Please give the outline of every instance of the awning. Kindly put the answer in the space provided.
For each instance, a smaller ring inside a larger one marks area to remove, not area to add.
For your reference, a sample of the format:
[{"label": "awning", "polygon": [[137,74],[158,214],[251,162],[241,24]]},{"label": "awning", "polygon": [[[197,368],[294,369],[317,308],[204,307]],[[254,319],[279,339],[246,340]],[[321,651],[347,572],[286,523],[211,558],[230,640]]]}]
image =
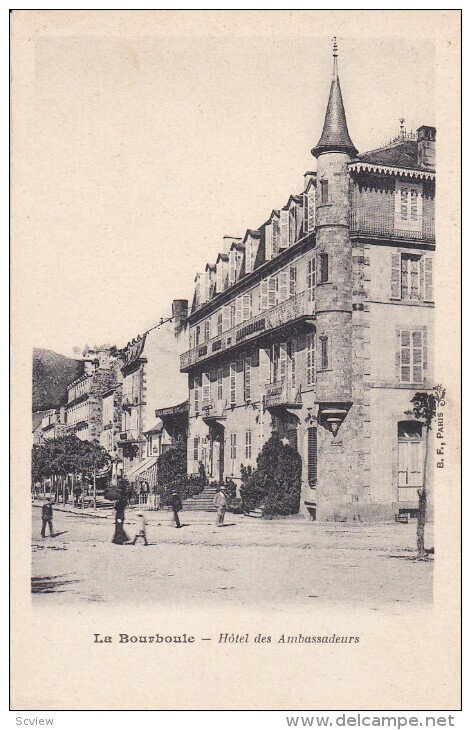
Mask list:
[{"label": "awning", "polygon": [[143,473],[157,464],[158,457],[154,456],[155,457],[149,457],[143,460],[138,464],[128,471],[124,476],[131,481],[136,479],[139,476],[143,476]]},{"label": "awning", "polygon": [[152,427],[143,432],[146,434],[160,433],[163,429],[163,421],[159,418],[158,418]]}]

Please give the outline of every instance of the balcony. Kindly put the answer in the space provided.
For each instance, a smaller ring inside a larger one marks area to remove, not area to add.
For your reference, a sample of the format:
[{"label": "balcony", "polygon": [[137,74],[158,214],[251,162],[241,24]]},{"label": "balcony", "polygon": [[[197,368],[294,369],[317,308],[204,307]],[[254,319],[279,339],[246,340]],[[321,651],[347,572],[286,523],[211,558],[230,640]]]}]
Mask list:
[{"label": "balcony", "polygon": [[182,354],[180,361],[180,372],[186,372],[194,365],[218,356],[222,353],[232,350],[240,345],[259,339],[287,325],[291,325],[297,322],[304,321],[312,324],[314,320],[314,303],[308,301],[307,292],[303,292],[273,307],[211,339],[204,343]]},{"label": "balcony", "polygon": [[288,408],[302,408],[302,403],[301,388],[293,388],[289,382],[286,379],[280,382],[267,384],[263,396],[263,403],[264,409],[283,407]]},{"label": "balcony", "polygon": [[225,411],[226,405],[226,401],[211,399],[204,399],[201,404],[201,414],[204,420],[219,420],[226,419]]},{"label": "balcony", "polygon": [[434,222],[432,218],[424,215],[418,220],[414,226],[415,230],[405,227],[396,226],[394,211],[389,214],[381,214],[352,208],[350,228],[353,235],[360,235],[377,237],[385,239],[394,239],[418,241],[429,243],[435,243],[435,235]]},{"label": "balcony", "polygon": [[129,430],[124,431],[119,434],[119,443],[140,443],[145,441],[145,439],[139,435],[138,431],[129,429]]}]

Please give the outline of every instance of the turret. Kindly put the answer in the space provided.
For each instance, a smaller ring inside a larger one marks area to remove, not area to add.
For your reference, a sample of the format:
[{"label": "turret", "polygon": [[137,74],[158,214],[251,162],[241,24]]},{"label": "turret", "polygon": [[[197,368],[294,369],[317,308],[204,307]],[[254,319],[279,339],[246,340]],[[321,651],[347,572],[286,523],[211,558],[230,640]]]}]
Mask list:
[{"label": "turret", "polygon": [[334,38],[333,55],[333,75],[322,134],[312,153],[317,159],[316,244],[317,252],[316,305],[317,361],[317,384],[316,399],[319,404],[319,420],[335,434],[340,426],[352,402],[352,252],[350,236],[350,199],[348,163],[357,152],[349,134],[338,75],[337,44]]}]

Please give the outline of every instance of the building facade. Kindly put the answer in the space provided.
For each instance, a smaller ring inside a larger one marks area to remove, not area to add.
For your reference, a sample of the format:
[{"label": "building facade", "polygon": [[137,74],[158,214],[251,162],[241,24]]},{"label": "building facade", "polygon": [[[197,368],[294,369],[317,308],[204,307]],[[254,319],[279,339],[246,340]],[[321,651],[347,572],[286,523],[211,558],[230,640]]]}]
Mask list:
[{"label": "building facade", "polygon": [[96,359],[89,359],[85,361],[84,374],[72,382],[68,387],[67,402],[65,406],[65,421],[68,434],[74,434],[82,440],[95,441],[100,441],[100,436],[103,430],[103,403],[102,394],[117,383],[118,362],[112,350],[98,353]]},{"label": "building facade", "polygon": [[154,482],[156,461],[166,446],[173,443],[172,436],[166,431],[162,420],[156,416],[156,412],[170,403],[183,401],[187,395],[187,378],[179,372],[180,356],[188,347],[188,332],[186,324],[189,303],[185,300],[175,300],[172,305],[172,316],[127,344],[119,353],[121,363],[122,393],[122,406],[121,429],[118,441],[118,446],[121,458],[123,475],[131,482],[141,478]]},{"label": "building facade", "polygon": [[415,392],[433,389],[433,286],[435,163],[435,128],[422,125],[414,135],[401,131],[397,139],[381,148],[359,155],[349,135],[337,68],[337,54],[334,48],[334,68],[323,131],[313,151],[318,170],[306,173],[301,193],[293,195],[256,230],[247,230],[242,238],[231,238],[214,265],[210,264],[197,276],[193,304],[189,317],[189,349],[181,356],[181,370],[189,376],[188,472],[194,472],[200,459],[211,478],[240,480],[241,465],[255,465],[258,453],[273,432],[295,448],[303,458],[301,511],[317,519],[391,519],[400,512],[414,512],[417,507],[417,489],[423,481],[424,425],[413,418],[410,401]]}]

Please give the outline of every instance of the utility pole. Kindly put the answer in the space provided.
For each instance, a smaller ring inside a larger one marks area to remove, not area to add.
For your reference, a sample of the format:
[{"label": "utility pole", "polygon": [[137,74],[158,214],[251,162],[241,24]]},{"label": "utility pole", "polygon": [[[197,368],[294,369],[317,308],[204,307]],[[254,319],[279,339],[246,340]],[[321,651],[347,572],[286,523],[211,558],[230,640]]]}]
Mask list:
[{"label": "utility pole", "polygon": [[96,448],[94,448],[93,465],[93,507],[96,511]]}]

